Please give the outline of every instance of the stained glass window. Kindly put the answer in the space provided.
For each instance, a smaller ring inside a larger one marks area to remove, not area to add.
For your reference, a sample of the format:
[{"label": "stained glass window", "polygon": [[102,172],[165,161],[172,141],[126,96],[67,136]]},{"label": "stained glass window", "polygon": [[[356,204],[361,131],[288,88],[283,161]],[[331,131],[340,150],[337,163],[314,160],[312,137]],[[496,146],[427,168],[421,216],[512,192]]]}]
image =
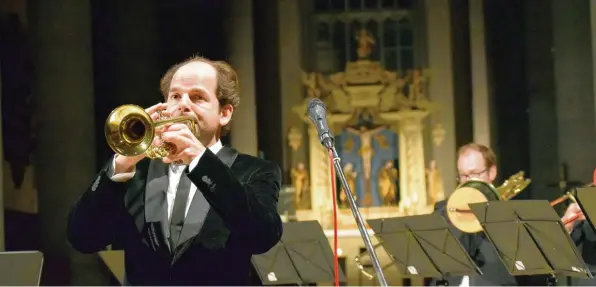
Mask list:
[{"label": "stained glass window", "polygon": [[315,67],[319,72],[326,73],[338,72],[345,69],[346,62],[358,60],[357,51],[358,47],[357,36],[360,29],[365,29],[371,34],[375,41],[374,47],[369,59],[375,61],[379,61],[389,70],[407,71],[414,68],[414,32],[412,20],[414,0],[312,0],[314,5],[313,18],[313,25],[316,31],[313,60]]}]

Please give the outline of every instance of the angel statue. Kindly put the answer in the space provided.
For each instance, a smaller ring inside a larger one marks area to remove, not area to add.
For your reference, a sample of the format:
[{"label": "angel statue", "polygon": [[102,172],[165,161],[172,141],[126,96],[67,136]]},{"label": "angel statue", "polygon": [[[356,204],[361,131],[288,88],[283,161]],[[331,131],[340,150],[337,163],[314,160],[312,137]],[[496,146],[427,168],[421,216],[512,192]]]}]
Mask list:
[{"label": "angel statue", "polygon": [[376,43],[375,39],[372,36],[368,30],[364,29],[360,29],[357,36],[356,35],[356,39],[358,43],[357,53],[359,59],[367,59],[371,56],[372,50]]},{"label": "angel statue", "polygon": [[[344,171],[347,183],[355,200],[357,199],[356,190],[356,181],[357,173],[354,169],[352,163],[347,163],[344,167]],[[340,195],[340,205],[345,206],[347,205],[347,198],[346,193],[344,188],[342,187]]]},{"label": "angel statue", "polygon": [[398,179],[398,170],[394,166],[394,162],[390,160],[385,163],[385,165],[379,173],[379,193],[381,197],[384,206],[389,206],[395,204],[396,200],[397,192],[396,182]]},{"label": "angel statue", "polygon": [[427,176],[427,187],[428,191],[429,199],[431,205],[444,199],[445,197],[444,191],[443,180],[439,171],[435,160],[431,160],[429,169],[426,170]]},{"label": "angel statue", "polygon": [[307,88],[308,96],[309,100],[311,98],[320,98],[320,91],[317,86],[317,77],[316,73],[308,73],[302,72],[302,82]]}]

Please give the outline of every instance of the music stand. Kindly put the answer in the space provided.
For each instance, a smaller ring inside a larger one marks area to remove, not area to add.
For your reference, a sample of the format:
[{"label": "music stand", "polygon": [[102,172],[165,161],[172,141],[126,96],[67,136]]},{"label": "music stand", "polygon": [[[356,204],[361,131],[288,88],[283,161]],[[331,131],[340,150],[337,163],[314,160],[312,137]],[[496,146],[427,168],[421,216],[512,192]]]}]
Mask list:
[{"label": "music stand", "polygon": [[[261,280],[264,285],[288,285],[293,284],[304,285],[321,282],[334,282],[334,276],[333,251],[323,230],[318,221],[302,221],[300,222],[288,222],[283,224],[283,234],[281,240],[272,248],[267,253],[252,256],[252,262],[254,267]],[[339,269],[340,282],[345,283],[346,279],[342,269]]]},{"label": "music stand", "polygon": [[483,227],[487,237],[492,244],[501,260],[512,276],[525,275],[550,275],[547,280],[547,285],[556,285],[557,275],[585,278],[592,278],[592,275],[556,212],[546,200],[514,200],[512,201],[494,201],[483,203],[469,204],[470,208]]},{"label": "music stand", "polygon": [[367,221],[384,248],[395,263],[402,278],[425,277],[440,278],[436,285],[448,285],[446,277],[451,276],[469,276],[482,273],[478,266],[477,266],[451,231],[449,225],[441,215],[437,213],[432,214],[380,219],[373,219]]},{"label": "music stand", "polygon": [[41,277],[44,258],[42,253],[38,251],[20,251],[16,252],[0,252],[0,286],[39,286]]}]

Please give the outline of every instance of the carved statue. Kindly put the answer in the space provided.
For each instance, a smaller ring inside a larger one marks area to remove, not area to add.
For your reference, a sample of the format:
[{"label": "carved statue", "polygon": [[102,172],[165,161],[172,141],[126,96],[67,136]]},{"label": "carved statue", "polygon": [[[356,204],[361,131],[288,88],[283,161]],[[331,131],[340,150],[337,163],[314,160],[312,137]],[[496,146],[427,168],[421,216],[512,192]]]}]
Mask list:
[{"label": "carved statue", "polygon": [[437,167],[435,160],[431,160],[429,166],[427,170],[427,186],[429,197],[429,204],[431,205],[435,203],[444,199],[445,198],[443,180]]},{"label": "carved statue", "polygon": [[301,131],[297,128],[295,127],[291,127],[288,133],[288,144],[292,149],[295,153],[298,150],[302,142],[302,135]]},{"label": "carved statue", "polygon": [[[345,177],[354,199],[357,199],[356,191],[356,187],[355,183],[356,183],[357,172],[353,170],[353,164],[348,162],[344,167],[344,169]],[[343,206],[347,205],[347,199],[345,190],[342,188],[339,198],[340,196],[340,204]]]},{"label": "carved statue", "polygon": [[317,74],[313,73],[308,73],[302,72],[302,82],[307,88],[308,98],[320,98],[320,89],[318,89],[317,84]]},{"label": "carved statue", "polygon": [[359,153],[362,158],[363,162],[363,170],[365,179],[370,179],[372,158],[374,154],[374,150],[372,147],[372,137],[376,134],[386,129],[383,125],[373,129],[368,129],[364,126],[360,126],[359,130],[350,127],[346,127],[346,130],[351,133],[359,135],[361,140],[361,145]]},{"label": "carved statue", "polygon": [[295,168],[292,168],[291,172],[292,184],[295,189],[295,200],[297,209],[303,205],[301,205],[304,195],[304,193],[307,192],[309,183],[309,178],[307,170],[304,163],[300,162]]},{"label": "carved statue", "polygon": [[356,38],[358,42],[357,54],[359,59],[367,59],[369,58],[373,48],[375,46],[376,42],[368,30],[364,29],[360,29]]},{"label": "carved statue", "polygon": [[379,173],[379,193],[383,202],[383,205],[394,205],[396,202],[396,195],[397,193],[396,182],[398,179],[398,170],[394,166],[393,161],[387,161],[384,167]]}]

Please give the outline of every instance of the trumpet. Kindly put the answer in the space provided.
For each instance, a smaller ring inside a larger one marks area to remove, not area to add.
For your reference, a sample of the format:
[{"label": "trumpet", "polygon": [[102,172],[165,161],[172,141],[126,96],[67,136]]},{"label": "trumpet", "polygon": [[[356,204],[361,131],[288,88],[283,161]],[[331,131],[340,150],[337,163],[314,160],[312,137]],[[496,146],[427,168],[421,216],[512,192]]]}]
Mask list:
[{"label": "trumpet", "polygon": [[174,123],[184,123],[190,128],[194,135],[198,137],[199,133],[197,119],[191,116],[166,117],[160,113],[158,119],[154,121],[151,117],[142,107],[135,105],[122,105],[113,110],[109,115],[106,121],[104,129],[106,140],[111,149],[116,153],[123,156],[137,156],[143,154],[152,159],[159,159],[167,157],[171,152],[175,151],[175,146],[170,143],[164,142],[160,139],[161,144],[154,144],[156,132],[155,131],[158,127]]},{"label": "trumpet", "polygon": [[508,200],[516,196],[530,184],[532,180],[524,178],[524,172],[520,171],[509,178],[500,186],[496,188],[491,184],[478,180],[472,179],[458,186],[447,201],[446,209],[448,218],[454,226],[463,232],[468,233],[473,233],[482,231],[481,225],[473,213],[469,209],[469,204],[500,200]]}]

